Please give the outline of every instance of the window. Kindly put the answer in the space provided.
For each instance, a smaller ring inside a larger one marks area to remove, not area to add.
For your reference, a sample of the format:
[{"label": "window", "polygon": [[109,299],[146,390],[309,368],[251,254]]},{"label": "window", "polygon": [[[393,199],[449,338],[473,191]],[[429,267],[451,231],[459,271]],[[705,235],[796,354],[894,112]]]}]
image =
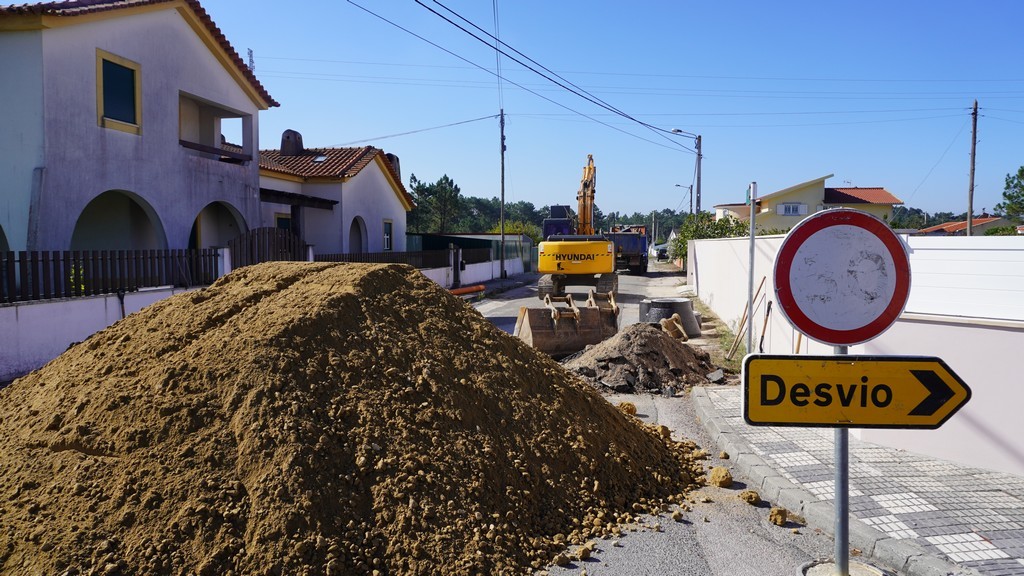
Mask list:
[{"label": "window", "polygon": [[98,124],[103,127],[141,135],[142,115],[141,88],[141,68],[139,64],[104,51],[97,49],[97,104]]},{"label": "window", "polygon": [[276,228],[286,230],[291,230],[291,215],[284,213],[275,213],[275,224]]},{"label": "window", "polygon": [[777,205],[777,214],[781,215],[790,216],[807,215],[807,204],[787,203]]},{"label": "window", "polygon": [[391,251],[392,249],[393,222],[390,220],[385,220],[383,228],[384,232],[383,241],[383,251]]}]

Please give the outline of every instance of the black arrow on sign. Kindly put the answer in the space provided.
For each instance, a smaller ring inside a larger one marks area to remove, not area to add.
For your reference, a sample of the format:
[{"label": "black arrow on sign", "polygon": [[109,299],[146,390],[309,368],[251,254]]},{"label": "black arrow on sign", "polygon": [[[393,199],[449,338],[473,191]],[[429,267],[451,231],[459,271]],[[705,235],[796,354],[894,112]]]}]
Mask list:
[{"label": "black arrow on sign", "polygon": [[937,374],[931,370],[911,370],[911,373],[929,390],[929,395],[916,406],[909,414],[912,416],[931,416],[947,402],[954,397],[955,393],[951,387]]}]

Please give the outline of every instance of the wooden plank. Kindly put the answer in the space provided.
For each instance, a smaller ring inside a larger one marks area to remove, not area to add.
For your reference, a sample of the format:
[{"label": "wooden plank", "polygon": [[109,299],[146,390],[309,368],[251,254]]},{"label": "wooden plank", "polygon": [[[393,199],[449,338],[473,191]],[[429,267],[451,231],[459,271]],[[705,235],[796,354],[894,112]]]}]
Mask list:
[{"label": "wooden plank", "polygon": [[25,251],[19,251],[20,286],[20,300],[24,301],[29,300],[30,294],[30,288],[28,279],[30,278],[28,267],[28,253]]},{"label": "wooden plank", "polygon": [[60,253],[59,261],[55,263],[54,272],[54,291],[55,297],[69,297],[68,288],[69,284],[68,279],[68,262],[70,258],[70,253],[66,251]]},{"label": "wooden plank", "polygon": [[31,285],[32,300],[41,300],[41,276],[40,271],[41,261],[39,252],[33,251],[29,253],[30,257],[29,276],[28,280]]},{"label": "wooden plank", "polygon": [[51,252],[45,250],[42,254],[42,278],[42,294],[44,299],[49,299],[53,297],[52,284],[52,261]]},{"label": "wooden plank", "polygon": [[96,289],[101,293],[111,293],[112,284],[116,286],[115,280],[111,278],[112,274],[112,269],[111,259],[116,252],[103,250],[94,253],[98,258],[99,275],[96,279]]},{"label": "wooden plank", "polygon": [[15,254],[12,250],[4,253],[4,257],[3,274],[5,281],[4,302],[13,302],[17,300],[16,286],[16,265]]}]

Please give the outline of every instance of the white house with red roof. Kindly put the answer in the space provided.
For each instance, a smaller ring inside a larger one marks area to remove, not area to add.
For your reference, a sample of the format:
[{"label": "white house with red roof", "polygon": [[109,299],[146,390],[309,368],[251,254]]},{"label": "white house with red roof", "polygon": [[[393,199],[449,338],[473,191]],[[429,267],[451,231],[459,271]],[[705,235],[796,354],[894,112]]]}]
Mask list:
[{"label": "white house with red roof", "polygon": [[[967,228],[967,221],[948,222],[918,230],[915,235],[936,236],[965,236]],[[1002,217],[984,215],[972,219],[972,235],[984,235],[986,230],[997,227],[1007,227],[1015,225],[1012,222]]]},{"label": "white house with red roof", "polygon": [[[757,210],[755,224],[758,230],[788,230],[809,215],[827,209],[844,207],[865,211],[887,221],[891,218],[893,206],[904,204],[901,200],[883,188],[879,187],[854,187],[834,188],[825,186],[825,181],[835,175],[828,175],[761,196],[756,199]],[[732,217],[744,221],[749,220],[750,212],[749,204],[745,203],[715,205],[716,220],[727,217]]]},{"label": "white house with red roof", "polygon": [[402,184],[398,158],[374,147],[342,148],[304,148],[300,132],[287,129],[282,136],[281,149],[260,151],[260,197],[263,202],[262,219],[267,225],[290,229],[311,246],[316,254],[358,254],[406,250],[406,215],[414,206],[413,199]]},{"label": "white house with red roof", "polygon": [[[278,105],[259,82],[196,0],[80,0],[0,6],[0,54],[4,54],[0,77],[0,183],[5,201],[0,206],[0,250],[78,250],[200,248],[225,245],[227,240],[261,224],[258,146],[258,112]],[[234,123],[242,133],[241,149],[223,147],[221,133],[225,123]]]}]

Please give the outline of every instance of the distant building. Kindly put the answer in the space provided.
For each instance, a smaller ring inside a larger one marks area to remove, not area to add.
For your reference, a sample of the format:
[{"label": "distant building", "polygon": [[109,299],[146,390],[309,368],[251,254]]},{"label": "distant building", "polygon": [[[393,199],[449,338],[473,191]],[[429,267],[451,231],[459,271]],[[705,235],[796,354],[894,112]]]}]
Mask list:
[{"label": "distant building", "polygon": [[[825,182],[832,174],[789,187],[760,197],[756,199],[757,211],[755,225],[758,230],[788,230],[809,215],[824,210],[843,207],[861,210],[872,214],[887,221],[891,218],[893,206],[904,204],[901,200],[883,188],[879,187],[855,187],[833,188],[825,186]],[[750,220],[750,208],[747,202],[715,205],[715,220],[731,217],[744,221]]]},{"label": "distant building", "polygon": [[[922,229],[917,231],[916,235],[939,236],[966,236],[967,222],[966,221],[949,222]],[[985,231],[992,228],[1013,226],[1013,223],[1006,219],[1001,217],[983,215],[979,217],[972,220],[972,233],[975,235],[983,235]],[[1017,227],[1018,234],[1021,234],[1021,227]]]},{"label": "distant building", "polygon": [[414,200],[402,184],[398,157],[371,146],[352,148],[303,148],[301,133],[288,129],[282,134],[281,149],[260,151],[260,198],[263,203],[263,220],[270,226],[289,229],[313,247],[316,254],[406,251],[406,215],[414,206]]}]

